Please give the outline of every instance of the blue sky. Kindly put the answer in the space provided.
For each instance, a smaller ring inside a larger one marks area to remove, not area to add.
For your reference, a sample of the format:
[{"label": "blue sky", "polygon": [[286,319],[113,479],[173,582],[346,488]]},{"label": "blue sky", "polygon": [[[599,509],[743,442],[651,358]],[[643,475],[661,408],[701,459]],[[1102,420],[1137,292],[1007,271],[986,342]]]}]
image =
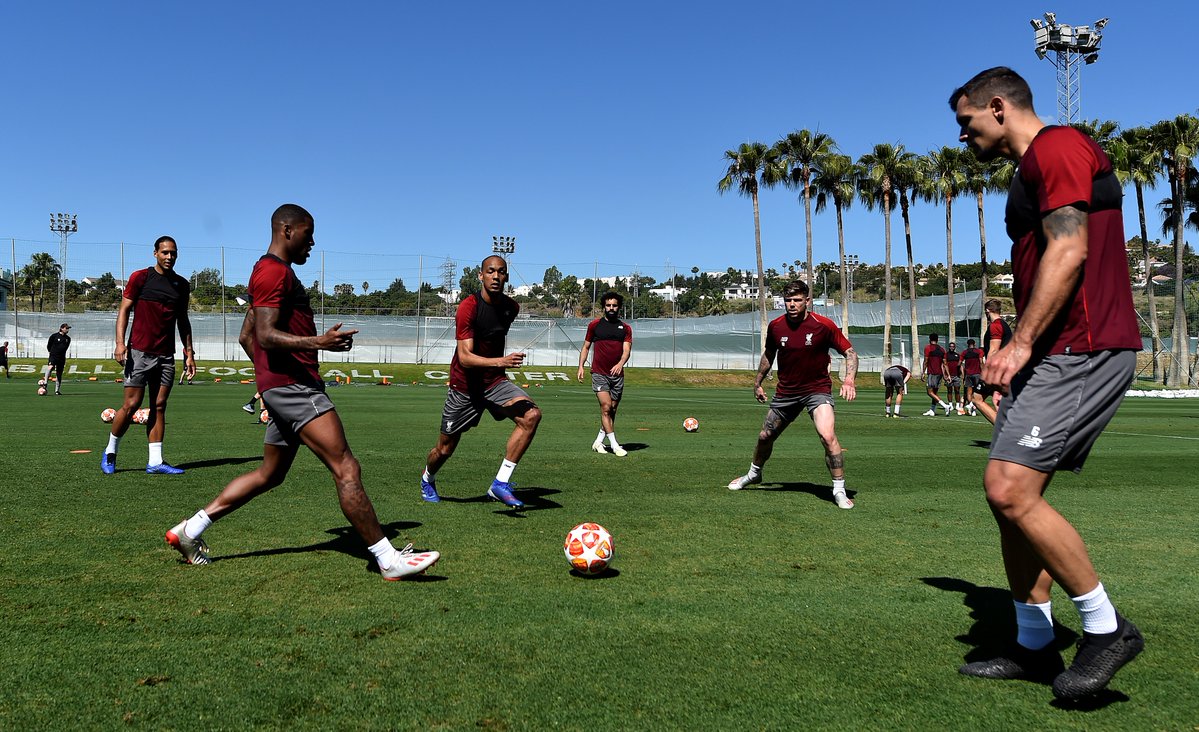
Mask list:
[{"label": "blue sky", "polygon": [[[77,278],[121,269],[119,242],[125,242],[125,269],[150,265],[149,244],[163,232],[178,238],[182,273],[226,262],[230,281],[243,281],[269,239],[268,215],[281,202],[298,202],[316,215],[318,252],[325,252],[326,280],[384,287],[395,277],[436,282],[444,258],[471,265],[490,252],[492,234],[516,235],[515,282],[537,281],[549,265],[583,276],[641,271],[662,278],[668,261],[680,270],[754,267],[752,214],[749,199],[716,193],[724,151],[746,141],[772,142],[796,128],[818,129],[834,136],[843,152],[857,158],[877,142],[901,143],[914,153],[957,143],[947,94],[978,69],[1008,64],[1029,78],[1042,117],[1055,115],[1055,71],[1035,56],[1029,19],[1053,9],[1062,23],[1087,24],[1108,15],[1100,61],[1083,69],[1082,114],[1134,127],[1199,108],[1190,54],[1199,5],[1191,2],[1008,2],[944,12],[934,3],[616,2],[598,3],[425,3],[406,2],[8,3],[0,11],[4,144],[0,146],[0,238],[15,238],[19,267],[33,251],[59,252],[46,215],[55,210],[78,213],[80,232],[72,237],[67,276]],[[762,195],[763,250],[767,267],[803,257],[803,214],[793,192],[779,189]],[[883,260],[883,217],[857,207],[846,216],[847,247],[869,261]],[[944,210],[923,204],[912,211],[917,261],[944,261]],[[955,261],[977,260],[978,226],[970,201],[955,206]],[[832,212],[813,218],[817,261],[836,259],[836,233]],[[992,259],[1007,252],[1000,198],[988,199],[987,234]],[[300,272],[306,282],[320,275],[319,255]],[[901,221],[895,216],[896,262],[902,257]],[[1126,229],[1135,234],[1135,210],[1126,206]]]}]

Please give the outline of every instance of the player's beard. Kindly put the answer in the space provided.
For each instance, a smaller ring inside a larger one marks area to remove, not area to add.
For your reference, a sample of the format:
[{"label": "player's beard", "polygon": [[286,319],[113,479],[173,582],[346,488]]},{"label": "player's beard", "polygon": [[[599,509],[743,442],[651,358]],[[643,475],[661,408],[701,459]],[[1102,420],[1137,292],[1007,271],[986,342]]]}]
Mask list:
[{"label": "player's beard", "polygon": [[619,313],[615,311],[606,311],[604,314],[605,318],[610,322],[614,322],[619,319]]}]

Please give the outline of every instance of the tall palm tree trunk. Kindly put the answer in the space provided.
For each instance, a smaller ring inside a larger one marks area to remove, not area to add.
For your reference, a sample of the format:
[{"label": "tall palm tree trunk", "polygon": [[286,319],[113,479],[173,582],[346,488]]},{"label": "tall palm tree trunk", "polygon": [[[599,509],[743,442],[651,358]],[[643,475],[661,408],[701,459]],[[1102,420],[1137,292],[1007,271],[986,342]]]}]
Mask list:
[{"label": "tall palm tree trunk", "polygon": [[814,292],[813,243],[811,214],[810,191],[810,186],[805,184],[803,191],[805,218],[806,248],[806,268],[807,278],[810,290]]},{"label": "tall palm tree trunk", "polygon": [[983,192],[979,189],[976,194],[980,243],[981,273],[980,317],[980,335],[986,329],[986,321],[985,308],[981,306],[987,300],[987,291],[989,279],[988,274],[988,264],[985,225]]},{"label": "tall palm tree trunk", "polygon": [[767,322],[767,313],[765,293],[765,285],[764,268],[761,243],[759,207],[759,199],[756,190],[752,196],[754,218],[758,295],[760,318],[760,349],[765,352]]},{"label": "tall palm tree trunk", "polygon": [[885,297],[883,357],[884,367],[889,366],[892,353],[891,333],[892,327],[892,292],[891,255],[892,247],[890,209],[890,192],[884,192],[883,199],[883,208],[885,223],[885,256],[884,271],[885,285],[884,289]]},{"label": "tall palm tree trunk", "polygon": [[1189,160],[1180,159],[1175,162],[1175,179],[1172,192],[1175,217],[1175,277],[1174,332],[1173,362],[1171,366],[1172,386],[1179,387],[1193,382],[1190,372],[1188,331],[1185,306],[1185,274],[1183,269],[1185,244],[1184,235],[1184,226],[1185,220],[1183,198],[1186,170]]},{"label": "tall palm tree trunk", "polygon": [[1137,199],[1142,247],[1142,256],[1144,263],[1146,280],[1145,289],[1149,314],[1149,325],[1152,347],[1152,378],[1155,384],[1162,378],[1160,371],[1160,359],[1161,347],[1160,334],[1156,309],[1154,288],[1152,279],[1153,275],[1150,260],[1145,210],[1143,196],[1143,185],[1138,181],[1134,181],[1134,185]]},{"label": "tall palm tree trunk", "polygon": [[839,251],[840,275],[842,296],[842,328],[843,334],[848,340],[849,334],[849,301],[851,294],[849,287],[846,259],[842,207],[840,203],[835,203]]},{"label": "tall palm tree trunk", "polygon": [[953,272],[952,217],[952,204],[954,199],[950,196],[946,196],[946,226],[948,303],[949,319],[948,342],[953,342],[956,338],[956,313],[954,303],[954,294],[955,284]]},{"label": "tall palm tree trunk", "polygon": [[901,192],[901,214],[904,219],[909,291],[910,317],[910,332],[911,348],[909,365],[911,370],[915,371],[916,358],[920,348],[917,321],[917,300],[916,283],[910,222],[909,207],[906,193]]}]

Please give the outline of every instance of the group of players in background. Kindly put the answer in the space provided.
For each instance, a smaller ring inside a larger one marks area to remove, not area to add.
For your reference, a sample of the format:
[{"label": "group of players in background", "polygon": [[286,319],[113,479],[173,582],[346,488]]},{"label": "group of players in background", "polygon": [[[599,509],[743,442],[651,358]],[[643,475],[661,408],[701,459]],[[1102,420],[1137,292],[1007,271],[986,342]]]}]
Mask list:
[{"label": "group of players in background", "polygon": [[[1125,263],[1120,188],[1107,157],[1091,138],[1069,127],[1046,126],[1036,115],[1027,82],[1005,66],[978,73],[948,100],[960,127],[960,140],[986,161],[1002,155],[1019,163],[1007,206],[1019,326],[1013,334],[1002,321],[997,301],[987,302],[988,327],[981,354],[971,339],[965,351],[943,350],[932,335],[921,368],[932,405],[925,415],[980,410],[995,426],[982,483],[999,530],[1001,551],[1014,604],[1017,632],[1009,650],[995,658],[964,664],[959,672],[973,677],[1051,681],[1055,696],[1073,701],[1100,691],[1145,645],[1139,630],[1116,611],[1090,562],[1084,543],[1071,524],[1047,503],[1043,494],[1058,470],[1078,472],[1121,401],[1141,345]],[[270,414],[260,467],[233,480],[207,505],[166,532],[166,540],[191,564],[208,564],[209,551],[201,535],[216,521],[284,481],[301,444],[310,448],[333,475],[343,513],[366,543],[384,579],[394,580],[422,572],[439,560],[439,552],[395,548],[385,536],[361,482],[361,472],[317,368],[317,351],[349,351],[356,331],[335,326],[318,335],[308,295],[291,266],[306,262],[314,245],[314,219],[305,209],[288,203],[273,212],[271,245],[253,269],[249,289],[251,300],[239,340],[253,360],[259,393]],[[542,411],[505,373],[523,363],[524,353],[505,353],[505,338],[520,306],[503,292],[509,275],[503,258],[491,255],[481,263],[481,292],[466,297],[456,311],[457,341],[439,433],[419,480],[422,500],[438,503],[437,474],[485,412],[515,424],[488,496],[513,509],[524,507],[513,491],[512,474],[536,434]],[[824,449],[837,507],[854,508],[846,493],[844,453],[835,431],[829,351],[841,353],[846,365],[838,394],[847,401],[856,398],[857,353],[833,322],[810,311],[809,285],[797,280],[784,289],[785,314],[770,323],[752,394],[760,403],[768,400],[762,384],[777,360],[778,381],[747,473],[729,482],[730,491],[759,483],[778,436],[806,410]],[[174,367],[173,329],[179,327],[189,378],[196,368],[186,312],[187,282],[172,271],[178,250],[165,236],[155,243],[155,266],[131,276],[117,323],[115,358],[125,366],[125,401],[114,422],[101,467],[113,473],[120,438],[148,389],[152,403],[148,473],[180,473],[161,460],[161,442]],[[601,427],[591,449],[625,456],[614,430],[632,338],[631,327],[619,320],[620,296],[609,292],[601,299],[605,316],[591,323],[579,358],[578,378],[582,381],[589,350]],[[1055,581],[1067,591],[1082,621],[1083,636],[1071,667],[1066,668],[1055,645],[1049,591]],[[898,417],[906,370],[896,365],[884,371],[889,415]],[[132,340],[123,346],[129,312],[135,315]],[[950,402],[939,397],[940,381],[948,380]],[[992,389],[999,409],[985,405],[984,395]],[[965,375],[965,398],[957,391]]]}]

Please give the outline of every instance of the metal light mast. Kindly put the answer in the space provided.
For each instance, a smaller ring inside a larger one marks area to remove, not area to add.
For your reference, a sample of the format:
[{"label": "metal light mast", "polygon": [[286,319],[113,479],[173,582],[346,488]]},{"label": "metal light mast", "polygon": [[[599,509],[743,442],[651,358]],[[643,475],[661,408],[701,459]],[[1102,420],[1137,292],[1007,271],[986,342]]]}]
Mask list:
[{"label": "metal light mast", "polygon": [[1067,125],[1081,121],[1081,89],[1080,76],[1081,66],[1093,63],[1098,60],[1103,27],[1110,21],[1107,17],[1097,20],[1093,26],[1072,26],[1057,23],[1055,13],[1048,12],[1044,14],[1045,21],[1030,19],[1035,35],[1035,51],[1039,59],[1049,58],[1057,73],[1058,124]]},{"label": "metal light mast", "polygon": [[55,213],[50,215],[50,231],[60,234],[61,240],[60,257],[59,261],[60,269],[57,292],[58,298],[58,312],[65,312],[65,289],[68,243],[68,237],[78,231],[76,214]]}]

